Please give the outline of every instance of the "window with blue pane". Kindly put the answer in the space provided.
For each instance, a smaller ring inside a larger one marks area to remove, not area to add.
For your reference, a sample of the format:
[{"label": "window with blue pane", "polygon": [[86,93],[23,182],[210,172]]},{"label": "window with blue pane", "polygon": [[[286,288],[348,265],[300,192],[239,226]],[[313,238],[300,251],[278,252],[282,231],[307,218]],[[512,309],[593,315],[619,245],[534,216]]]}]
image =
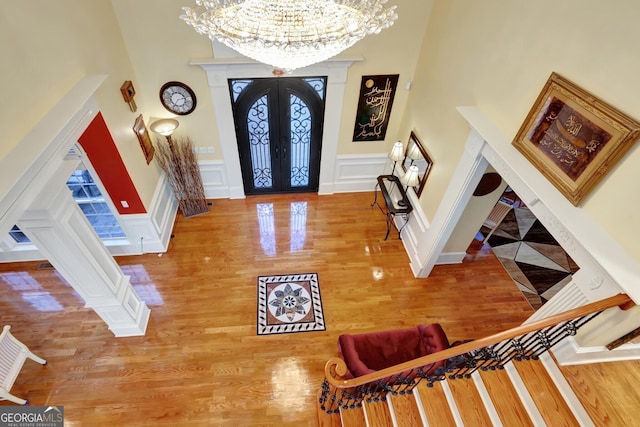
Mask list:
[{"label": "window with blue pane", "polygon": [[[104,240],[123,238],[126,237],[124,233],[88,170],[84,169],[78,169],[68,178],[67,185],[80,208],[100,238]],[[18,243],[31,243],[30,239],[18,228],[15,224],[8,234]]]},{"label": "window with blue pane", "polygon": [[88,170],[84,169],[76,169],[67,181],[67,185],[72,192],[74,198],[90,223],[98,235],[102,239],[114,239],[126,237],[124,233]]},{"label": "window with blue pane", "polygon": [[19,226],[14,225],[10,231],[9,233],[12,238],[18,243],[30,243],[30,239],[17,227]]}]

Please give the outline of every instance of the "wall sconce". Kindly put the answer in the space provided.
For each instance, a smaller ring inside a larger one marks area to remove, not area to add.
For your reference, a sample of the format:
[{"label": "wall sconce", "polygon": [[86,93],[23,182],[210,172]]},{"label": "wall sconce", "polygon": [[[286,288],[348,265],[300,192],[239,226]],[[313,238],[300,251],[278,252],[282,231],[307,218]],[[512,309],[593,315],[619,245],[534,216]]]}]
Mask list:
[{"label": "wall sconce", "polygon": [[398,142],[395,142],[390,153],[388,154],[388,158],[394,161],[394,163],[391,175],[394,175],[396,165],[398,161],[403,160],[404,156],[403,149],[403,145],[401,141],[396,141]]},{"label": "wall sconce", "polygon": [[165,136],[169,145],[172,146],[173,144],[171,137],[172,134],[179,125],[178,121],[174,119],[160,119],[150,124],[150,130],[161,135]]}]

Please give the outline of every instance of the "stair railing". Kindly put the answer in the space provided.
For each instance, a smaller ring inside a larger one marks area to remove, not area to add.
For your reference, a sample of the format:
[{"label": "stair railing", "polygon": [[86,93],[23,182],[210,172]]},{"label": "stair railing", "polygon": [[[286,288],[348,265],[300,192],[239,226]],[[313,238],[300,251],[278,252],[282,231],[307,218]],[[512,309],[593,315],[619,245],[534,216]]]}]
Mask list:
[{"label": "stair railing", "polygon": [[626,310],[635,304],[625,293],[617,295],[502,332],[476,340],[464,342],[448,349],[352,379],[343,379],[347,372],[345,361],[338,357],[331,358],[325,365],[325,378],[322,385],[319,401],[321,409],[330,414],[341,410],[359,408],[365,402],[376,402],[386,400],[387,394],[411,394],[414,388],[423,380],[430,388],[438,380],[468,378],[477,370],[487,371],[501,369],[510,361],[534,360],[565,338],[576,334],[578,330],[605,310],[616,307]]}]

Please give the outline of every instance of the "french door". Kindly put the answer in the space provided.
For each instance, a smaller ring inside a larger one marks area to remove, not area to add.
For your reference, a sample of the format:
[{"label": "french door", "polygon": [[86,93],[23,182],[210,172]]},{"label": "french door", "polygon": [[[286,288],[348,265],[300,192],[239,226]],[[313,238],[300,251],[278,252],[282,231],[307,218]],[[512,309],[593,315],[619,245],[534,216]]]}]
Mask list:
[{"label": "french door", "polygon": [[233,79],[229,82],[245,195],[293,192],[317,192],[319,183],[320,158],[326,87],[326,77],[314,77],[304,78],[283,77],[266,79]]}]

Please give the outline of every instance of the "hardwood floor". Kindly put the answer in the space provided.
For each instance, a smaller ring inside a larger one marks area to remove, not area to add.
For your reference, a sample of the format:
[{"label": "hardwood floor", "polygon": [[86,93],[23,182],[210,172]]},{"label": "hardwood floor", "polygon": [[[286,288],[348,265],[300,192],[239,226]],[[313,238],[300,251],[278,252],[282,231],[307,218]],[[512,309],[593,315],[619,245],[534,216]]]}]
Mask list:
[{"label": "hardwood floor", "polygon": [[[436,267],[429,279],[414,279],[401,241],[393,234],[384,242],[385,219],[378,209],[370,207],[372,193],[354,193],[326,196],[308,195],[253,196],[243,200],[215,200],[209,213],[186,219],[178,216],[168,253],[116,258],[152,312],[145,337],[115,338],[94,312],[84,307],[80,297],[51,269],[39,269],[40,263],[0,264],[1,324],[11,324],[13,334],[49,363],[45,366],[27,361],[11,392],[35,405],[64,405],[66,426],[113,425],[312,426],[316,424],[315,400],[326,360],[337,354],[336,344],[339,333],[374,331],[439,321],[451,340],[477,338],[521,324],[533,311],[490,250],[479,245],[472,246],[463,264]],[[257,276],[293,273],[318,273],[327,331],[258,336],[256,332]],[[598,384],[575,374],[588,390],[597,390]],[[602,411],[603,399],[598,400],[598,411]]]}]

